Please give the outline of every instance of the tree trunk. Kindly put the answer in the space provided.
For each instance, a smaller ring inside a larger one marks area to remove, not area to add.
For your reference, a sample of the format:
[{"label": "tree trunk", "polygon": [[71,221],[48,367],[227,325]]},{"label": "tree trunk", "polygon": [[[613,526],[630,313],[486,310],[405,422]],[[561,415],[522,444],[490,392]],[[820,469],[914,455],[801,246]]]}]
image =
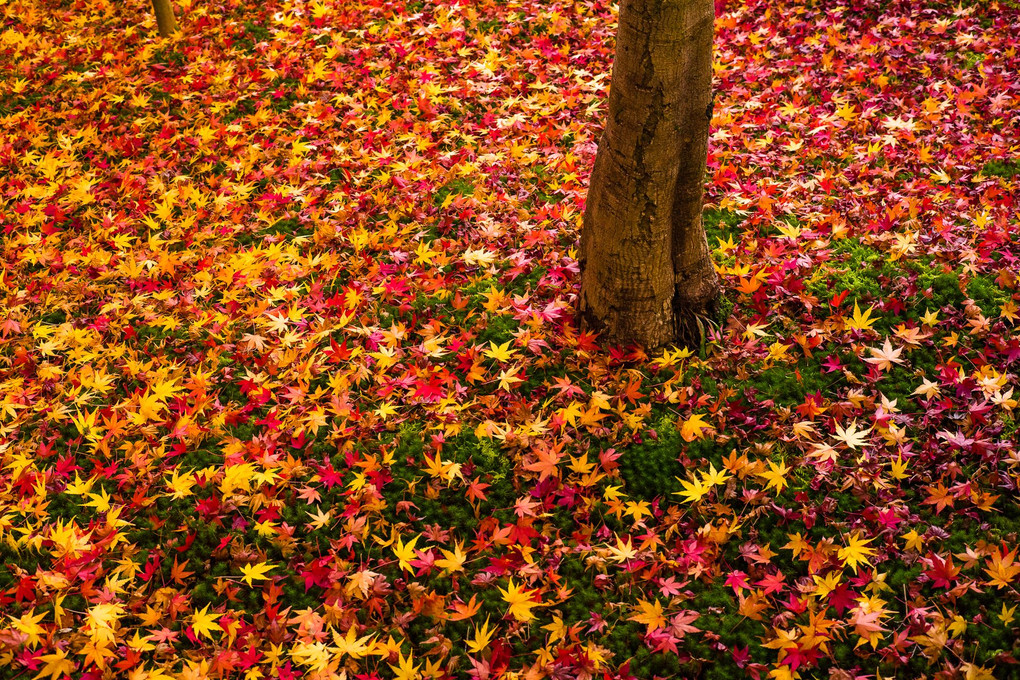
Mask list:
[{"label": "tree trunk", "polygon": [[170,36],[177,30],[173,9],[169,0],[152,0],[153,7],[160,35],[165,38]]},{"label": "tree trunk", "polygon": [[581,237],[580,260],[582,275],[579,310],[583,326],[600,331],[609,342],[636,343],[652,348],[675,342],[691,345],[699,340],[699,318],[713,315],[720,288],[700,219],[711,107],[712,48],[714,0],[623,0],[620,7],[617,44],[609,98],[609,114],[591,177]]}]

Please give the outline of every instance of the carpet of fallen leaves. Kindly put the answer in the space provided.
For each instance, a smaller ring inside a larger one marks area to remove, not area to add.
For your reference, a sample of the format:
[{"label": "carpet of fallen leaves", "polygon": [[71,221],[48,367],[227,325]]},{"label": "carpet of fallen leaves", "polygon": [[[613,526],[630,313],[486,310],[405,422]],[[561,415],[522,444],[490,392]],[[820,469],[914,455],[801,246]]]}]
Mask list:
[{"label": "carpet of fallen leaves", "polygon": [[727,289],[726,316],[700,349],[652,354],[604,346],[574,324],[577,236],[609,78],[616,18],[607,3],[576,0],[261,0],[179,0],[182,34],[161,41],[143,0],[2,0],[0,55],[0,668],[4,677],[43,678],[733,678],[1017,677],[1020,627],[1017,407],[1020,138],[1020,6],[987,0],[955,5],[922,0],[718,4],[715,101],[705,224]]}]

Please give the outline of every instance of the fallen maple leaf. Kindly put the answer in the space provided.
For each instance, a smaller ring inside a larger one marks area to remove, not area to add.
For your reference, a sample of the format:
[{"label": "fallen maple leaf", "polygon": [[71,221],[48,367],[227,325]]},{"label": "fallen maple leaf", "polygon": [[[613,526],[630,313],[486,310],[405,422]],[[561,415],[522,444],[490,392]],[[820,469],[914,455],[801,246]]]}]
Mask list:
[{"label": "fallen maple leaf", "polygon": [[1017,552],[1016,548],[1008,552],[1003,548],[1002,550],[996,549],[992,551],[988,566],[984,570],[992,578],[987,584],[994,585],[998,589],[1009,586],[1020,572],[1020,564],[1014,563]]},{"label": "fallen maple leaf", "polygon": [[209,613],[209,604],[202,609],[193,613],[191,625],[197,637],[204,636],[213,639],[212,632],[217,631],[222,632],[222,627],[215,621],[220,617],[215,612]]},{"label": "fallen maple leaf", "polygon": [[862,539],[859,532],[856,532],[848,538],[846,546],[842,547],[838,550],[838,556],[844,565],[850,566],[856,574],[858,565],[863,564],[870,564],[868,557],[873,556],[876,550],[867,546],[874,539]]},{"label": "fallen maple leaf", "polygon": [[684,440],[690,442],[699,439],[703,436],[703,431],[712,427],[704,418],[701,414],[694,414],[685,420],[681,426],[680,433]]},{"label": "fallen maple leaf", "polygon": [[845,429],[839,424],[835,425],[836,432],[832,437],[838,441],[841,441],[853,450],[863,446],[867,443],[866,435],[871,432],[872,427],[862,430],[858,429],[857,422],[853,420]]},{"label": "fallen maple leaf", "polygon": [[663,628],[667,625],[667,620],[663,614],[663,609],[661,604],[658,600],[646,601],[642,599],[637,602],[638,613],[628,617],[628,620],[647,625],[647,632],[649,633],[656,629]]},{"label": "fallen maple leaf", "polygon": [[499,589],[505,602],[510,605],[509,612],[516,620],[526,622],[534,619],[535,615],[531,610],[536,607],[541,606],[541,602],[534,600],[537,590],[526,590],[521,586],[515,585],[512,579],[509,582],[507,589]]},{"label": "fallen maple leaf", "polygon": [[899,358],[902,352],[902,348],[893,349],[887,337],[882,348],[868,348],[872,356],[863,360],[874,365],[880,370],[885,371],[891,369],[893,364],[902,364],[903,360]]}]

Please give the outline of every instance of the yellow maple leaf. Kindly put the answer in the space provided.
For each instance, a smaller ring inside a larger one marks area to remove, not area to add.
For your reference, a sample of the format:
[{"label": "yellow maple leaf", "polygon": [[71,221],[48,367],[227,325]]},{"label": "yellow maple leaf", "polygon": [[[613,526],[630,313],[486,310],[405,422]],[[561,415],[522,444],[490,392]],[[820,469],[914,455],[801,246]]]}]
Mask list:
[{"label": "yellow maple leaf", "polygon": [[491,251],[484,249],[465,249],[463,256],[464,262],[469,265],[480,265],[487,266],[493,263],[497,258],[497,254]]},{"label": "yellow maple leaf", "polygon": [[874,539],[861,539],[859,532],[855,532],[848,540],[846,547],[838,549],[838,558],[846,565],[850,566],[856,574],[858,564],[870,564],[868,557],[875,554],[875,549],[866,546]]},{"label": "yellow maple leaf", "polygon": [[777,489],[777,493],[781,493],[788,485],[785,476],[791,470],[782,460],[778,466],[774,461],[769,461],[770,470],[765,472],[758,473],[757,476],[767,481],[766,490],[774,487]]},{"label": "yellow maple leaf", "polygon": [[699,480],[695,480],[692,482],[675,477],[683,487],[683,491],[673,492],[673,495],[679,495],[683,497],[685,502],[696,503],[709,491],[711,487],[705,485],[703,481]]},{"label": "yellow maple leaf", "polygon": [[[95,478],[91,477],[85,480],[80,479],[78,472],[75,472],[75,478],[73,482],[68,484],[65,488],[64,493],[80,496],[87,495],[96,481]],[[15,475],[15,479],[17,479],[17,475]]]},{"label": "yellow maple leaf", "polygon": [[83,535],[79,534],[79,528],[74,520],[64,525],[63,520],[58,520],[57,524],[50,529],[49,539],[55,544],[51,551],[57,557],[69,556],[74,558],[92,546],[89,540],[92,534],[91,529]]},{"label": "yellow maple leaf", "polygon": [[724,471],[717,471],[712,462],[708,473],[702,472],[700,473],[705,486],[710,487],[724,483],[733,476],[728,474]]},{"label": "yellow maple leaf", "polygon": [[510,605],[509,612],[517,621],[532,621],[536,616],[532,613],[531,609],[535,607],[542,606],[540,602],[534,600],[533,597],[537,591],[535,590],[525,590],[523,586],[519,587],[510,579],[507,589],[499,589],[503,596],[504,601]]},{"label": "yellow maple leaf", "polygon": [[856,419],[848,424],[846,428],[839,424],[835,426],[836,431],[832,438],[845,444],[852,449],[856,449],[863,446],[867,443],[867,439],[866,435],[872,431],[871,427],[862,430],[858,428]]},{"label": "yellow maple leaf", "polygon": [[415,545],[421,536],[420,534],[405,544],[399,537],[396,540],[396,545],[392,548],[394,555],[398,558],[399,567],[403,570],[411,572],[413,569],[409,561],[415,557],[414,551]]},{"label": "yellow maple leaf", "polygon": [[463,565],[466,559],[463,549],[463,545],[459,542],[454,545],[454,551],[440,549],[444,557],[435,561],[435,565],[450,573],[454,572],[463,571]]},{"label": "yellow maple leaf", "polygon": [[800,554],[811,547],[810,542],[806,541],[800,532],[793,534],[787,534],[789,541],[786,545],[782,546],[782,549],[788,549],[792,551],[794,558],[799,558]]},{"label": "yellow maple leaf", "polygon": [[167,407],[156,394],[148,393],[139,398],[139,404],[137,413],[132,415],[132,419],[135,424],[144,424],[151,420],[160,420],[160,413]]},{"label": "yellow maple leaf", "polygon": [[961,615],[956,615],[948,627],[950,633],[952,638],[956,638],[966,631],[967,627],[967,621]]},{"label": "yellow maple leaf", "polygon": [[249,463],[244,463],[236,465],[229,465],[224,468],[224,476],[220,484],[220,491],[226,496],[236,489],[240,489],[246,492],[250,490],[252,479],[255,473],[255,469],[253,465]]},{"label": "yellow maple leaf", "polygon": [[903,461],[901,456],[898,456],[896,461],[891,461],[891,475],[894,479],[899,480],[905,479],[908,475],[906,474],[907,462]]},{"label": "yellow maple leaf", "polygon": [[642,517],[647,516],[652,516],[652,511],[647,501],[633,502],[628,501],[625,505],[626,509],[625,514],[634,518],[635,521],[641,521]]},{"label": "yellow maple leaf", "polygon": [[104,513],[109,511],[111,506],[110,502],[111,498],[104,488],[100,487],[99,493],[89,493],[88,496],[90,500],[84,504],[84,507],[94,507],[100,513]]},{"label": "yellow maple leaf", "polygon": [[420,243],[415,252],[416,257],[415,264],[430,264],[435,257],[441,255],[442,251],[435,251],[431,250],[431,243],[423,242]]},{"label": "yellow maple leaf", "polygon": [[684,440],[689,442],[696,439],[700,439],[703,435],[703,431],[712,427],[704,418],[701,414],[695,414],[685,420],[681,427],[680,433]]},{"label": "yellow maple leaf", "polygon": [[186,497],[192,495],[192,489],[197,483],[194,473],[191,471],[181,474],[180,468],[175,468],[170,473],[169,487],[172,492],[171,497],[178,500]]},{"label": "yellow maple leaf", "polygon": [[[105,671],[107,667],[107,660],[118,658],[116,653],[107,646],[108,643],[97,643],[90,640],[84,644],[78,653],[83,656],[82,663],[86,666],[93,664],[98,668]],[[154,645],[149,647],[154,649]]]},{"label": "yellow maple leaf", "polygon": [[315,642],[313,643],[302,641],[294,645],[290,651],[290,655],[295,663],[308,667],[314,673],[320,673],[326,669],[330,662],[331,655],[328,646],[323,642]]},{"label": "yellow maple leaf", "polygon": [[[143,637],[140,632],[141,631],[136,630],[132,638],[127,642],[128,646],[137,651],[151,651],[157,648],[156,646],[150,642],[153,636],[149,635]],[[110,657],[115,658],[116,656],[113,652],[109,652]]]},{"label": "yellow maple leaf", "polygon": [[68,659],[68,652],[57,648],[53,653],[42,656],[38,658],[46,664],[43,667],[35,677],[35,680],[46,677],[52,680],[66,676],[70,676],[75,668],[75,664],[72,660]]},{"label": "yellow maple leaf", "polygon": [[206,605],[202,610],[194,612],[192,616],[192,627],[196,636],[199,637],[204,636],[212,640],[212,631],[218,631],[222,632],[222,628],[216,621],[219,615],[214,612],[210,613],[208,610],[210,605]]},{"label": "yellow maple leaf", "polygon": [[874,307],[873,305],[863,312],[863,314],[857,302],[855,302],[853,317],[845,323],[847,328],[860,331],[871,330],[873,325],[877,319],[870,317]]},{"label": "yellow maple leaf", "polygon": [[549,645],[557,641],[564,638],[567,630],[567,627],[560,616],[554,616],[553,622],[542,627],[543,630],[549,631],[551,636],[549,641]]},{"label": "yellow maple leaf", "polygon": [[920,319],[924,325],[932,327],[936,326],[939,322],[938,315],[938,311],[933,311],[927,310],[925,314],[920,317]]},{"label": "yellow maple leaf", "polygon": [[501,363],[505,363],[516,354],[516,350],[511,350],[510,347],[512,341],[508,341],[502,344],[498,345],[494,342],[490,340],[489,344],[490,348],[483,351],[483,355],[487,357],[495,360]]},{"label": "yellow maple leaf", "polygon": [[331,511],[323,512],[319,506],[316,506],[316,512],[314,513],[306,511],[306,514],[312,519],[311,526],[316,530],[321,529],[329,523],[331,519]]},{"label": "yellow maple leaf", "polygon": [[499,383],[499,388],[510,392],[515,384],[523,382],[523,379],[516,376],[521,367],[516,366],[508,370],[501,371],[498,377]]},{"label": "yellow maple leaf", "polygon": [[249,587],[253,585],[253,581],[259,581],[268,580],[269,578],[266,574],[275,566],[263,562],[244,565],[241,569],[243,575],[242,580],[249,585]]},{"label": "yellow maple leaf", "polygon": [[992,669],[979,666],[971,662],[961,664],[960,669],[964,674],[964,680],[995,680],[995,676]]},{"label": "yellow maple leaf", "polygon": [[352,625],[348,630],[345,636],[341,637],[338,632],[334,631],[332,635],[334,643],[339,649],[340,659],[346,654],[355,659],[361,658],[369,654],[374,647],[373,642],[374,636],[372,635],[357,638],[356,626]]},{"label": "yellow maple leaf", "polygon": [[183,392],[183,388],[177,385],[177,379],[167,381],[167,380],[156,381],[152,384],[149,389],[152,394],[161,402],[165,402],[166,399],[174,397]]},{"label": "yellow maple leaf", "polygon": [[474,638],[466,643],[470,652],[478,654],[482,652],[490,643],[495,630],[489,630],[489,618],[488,615],[481,629],[476,626],[475,631]]},{"label": "yellow maple leaf", "polygon": [[628,620],[647,625],[647,632],[650,633],[656,629],[665,627],[666,621],[661,603],[657,599],[650,602],[643,600],[639,600],[638,605],[639,612],[628,618]]},{"label": "yellow maple leaf", "polygon": [[813,575],[813,579],[816,589],[812,594],[819,599],[824,598],[838,587],[841,580],[842,572],[831,572],[823,577],[817,575]]},{"label": "yellow maple leaf", "polygon": [[617,547],[608,546],[608,550],[613,554],[612,560],[619,562],[623,562],[633,558],[637,553],[633,548],[631,538],[628,534],[626,541],[621,540],[617,535]]},{"label": "yellow maple leaf", "polygon": [[905,540],[906,544],[905,548],[909,550],[912,549],[918,552],[924,549],[924,539],[915,528],[900,537]]},{"label": "yellow maple leaf", "polygon": [[30,648],[35,649],[42,641],[41,634],[46,633],[45,628],[38,625],[46,615],[46,612],[36,615],[33,609],[22,614],[20,618],[10,617],[13,625],[19,632],[27,637],[26,643]]},{"label": "yellow maple leaf", "polygon": [[719,237],[717,240],[717,246],[715,250],[720,253],[724,254],[731,250],[735,250],[737,245],[732,235],[728,235],[725,241]]},{"label": "yellow maple leaf", "polygon": [[398,655],[398,666],[388,664],[395,675],[395,680],[413,680],[417,677],[420,666],[413,666],[413,651],[405,658],[401,652]]},{"label": "yellow maple leaf", "polygon": [[89,609],[86,614],[84,627],[93,642],[104,645],[114,643],[116,639],[115,628],[118,621],[125,612],[123,605],[119,604],[101,603]]}]

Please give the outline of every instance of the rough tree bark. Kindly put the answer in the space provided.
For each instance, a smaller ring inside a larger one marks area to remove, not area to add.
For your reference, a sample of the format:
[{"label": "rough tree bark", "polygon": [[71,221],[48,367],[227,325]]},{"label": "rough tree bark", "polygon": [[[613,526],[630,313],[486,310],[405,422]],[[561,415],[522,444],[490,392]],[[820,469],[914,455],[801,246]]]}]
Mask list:
[{"label": "rough tree bark", "polygon": [[609,99],[609,113],[591,177],[581,237],[580,260],[582,275],[579,310],[583,326],[600,331],[609,342],[636,343],[652,348],[670,343],[695,344],[700,336],[698,319],[713,316],[720,289],[701,221],[704,177],[711,106],[712,45],[714,16],[714,0],[622,0]]},{"label": "rough tree bark", "polygon": [[169,37],[177,30],[173,9],[169,0],[152,0],[153,7],[157,22],[159,32],[162,37]]}]

